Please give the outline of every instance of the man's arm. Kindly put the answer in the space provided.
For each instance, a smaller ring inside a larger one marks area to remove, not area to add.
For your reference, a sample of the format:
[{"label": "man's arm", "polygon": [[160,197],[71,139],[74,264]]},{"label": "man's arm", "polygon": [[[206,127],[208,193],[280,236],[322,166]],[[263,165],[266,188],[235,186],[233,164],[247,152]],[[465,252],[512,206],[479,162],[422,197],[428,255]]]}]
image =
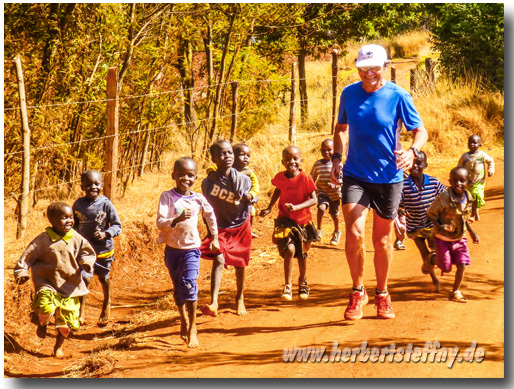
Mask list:
[{"label": "man's arm", "polygon": [[419,151],[426,143],[428,139],[428,134],[424,126],[421,126],[412,130],[413,136],[413,140],[411,145],[409,149],[405,150],[395,150],[394,152],[397,156],[397,169],[410,169],[412,166],[415,158],[414,151],[410,148],[414,148]]}]

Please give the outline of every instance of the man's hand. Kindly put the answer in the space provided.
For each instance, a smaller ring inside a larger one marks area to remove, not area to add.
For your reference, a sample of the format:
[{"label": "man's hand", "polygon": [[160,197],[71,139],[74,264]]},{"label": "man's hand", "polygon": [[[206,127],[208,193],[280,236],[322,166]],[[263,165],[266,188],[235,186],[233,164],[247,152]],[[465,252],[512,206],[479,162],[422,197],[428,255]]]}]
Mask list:
[{"label": "man's hand", "polygon": [[332,162],[332,169],[330,175],[332,184],[336,186],[340,186],[341,185],[340,178],[341,162],[339,159],[335,158]]},{"label": "man's hand", "polygon": [[403,169],[409,170],[413,165],[414,159],[414,151],[410,149],[408,150],[394,150],[395,155],[396,153],[397,168],[398,170]]}]

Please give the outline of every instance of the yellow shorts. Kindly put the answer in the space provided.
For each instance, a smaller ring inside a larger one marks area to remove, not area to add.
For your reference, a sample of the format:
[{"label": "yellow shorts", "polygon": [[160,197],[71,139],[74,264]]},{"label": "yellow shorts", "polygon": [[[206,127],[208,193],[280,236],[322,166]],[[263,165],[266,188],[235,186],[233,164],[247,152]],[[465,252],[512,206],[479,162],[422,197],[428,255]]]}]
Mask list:
[{"label": "yellow shorts", "polygon": [[47,315],[52,316],[55,312],[56,327],[69,327],[73,329],[78,329],[80,326],[79,320],[80,306],[80,301],[79,297],[65,297],[51,290],[44,289],[37,292],[33,302],[33,307],[37,314]]}]

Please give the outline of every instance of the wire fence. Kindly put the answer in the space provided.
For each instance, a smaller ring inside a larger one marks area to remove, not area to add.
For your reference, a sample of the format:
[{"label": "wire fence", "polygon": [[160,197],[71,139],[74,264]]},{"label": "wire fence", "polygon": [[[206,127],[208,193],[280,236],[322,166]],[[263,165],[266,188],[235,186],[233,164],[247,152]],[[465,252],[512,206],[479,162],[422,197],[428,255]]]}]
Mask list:
[{"label": "wire fence", "polygon": [[[291,83],[299,80],[303,81],[307,79],[298,79],[294,80],[290,77],[285,77],[278,79],[250,80],[229,81],[222,83],[196,86],[189,88],[182,88],[164,91],[133,95],[121,96],[117,98],[89,100],[85,101],[76,101],[28,106],[27,109],[37,109],[74,106],[88,104],[108,103],[114,101],[124,101],[149,97],[153,98],[178,93],[183,93],[187,91],[199,93],[203,90],[214,88],[221,86],[227,87],[235,82],[248,85],[262,83]],[[207,118],[188,121],[176,122],[156,127],[152,127],[123,132],[112,135],[106,135],[62,143],[30,148],[30,153],[33,154],[42,151],[68,147],[85,143],[99,141],[103,141],[116,136],[120,137],[124,137],[140,133],[144,133],[157,132],[179,127],[195,125],[198,129],[201,124],[209,121],[218,120],[222,121],[228,118],[233,118],[235,113],[231,113],[224,115],[219,115],[215,118]],[[272,104],[237,112],[237,116],[251,115],[260,112],[270,112],[275,108],[288,106],[290,102],[280,102],[282,103]],[[70,188],[81,179],[72,179],[67,181],[62,181],[54,184],[29,190],[28,194],[65,186]],[[113,170],[109,173],[116,173],[145,166],[163,163],[164,159],[157,159],[157,160],[134,164]],[[4,192],[4,200],[15,199],[19,200],[23,193],[12,193],[6,196]],[[19,155],[25,152],[21,150],[4,153],[4,158]],[[301,128],[318,122],[318,120],[313,120],[309,121],[304,121],[297,126]],[[20,107],[6,107],[3,112],[15,112],[20,110]],[[330,77],[327,85],[327,90],[331,89],[330,82]],[[297,100],[298,104],[303,104],[306,100]]]}]

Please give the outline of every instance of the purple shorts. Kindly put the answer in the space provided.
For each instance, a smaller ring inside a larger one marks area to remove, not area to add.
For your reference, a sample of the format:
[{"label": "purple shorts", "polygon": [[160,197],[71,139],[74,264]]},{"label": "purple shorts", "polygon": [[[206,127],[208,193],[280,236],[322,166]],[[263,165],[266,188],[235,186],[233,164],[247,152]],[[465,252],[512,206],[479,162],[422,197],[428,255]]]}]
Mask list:
[{"label": "purple shorts", "polygon": [[467,239],[463,238],[458,241],[454,241],[450,242],[434,237],[434,243],[436,251],[437,265],[443,273],[451,272],[452,264],[470,266],[470,256],[467,244]]},{"label": "purple shorts", "polygon": [[199,249],[174,249],[166,246],[165,253],[165,264],[168,269],[170,275],[174,286],[174,299],[178,307],[184,305],[186,301],[197,301],[198,288],[196,281],[199,275],[200,261],[200,257],[201,253]]}]

